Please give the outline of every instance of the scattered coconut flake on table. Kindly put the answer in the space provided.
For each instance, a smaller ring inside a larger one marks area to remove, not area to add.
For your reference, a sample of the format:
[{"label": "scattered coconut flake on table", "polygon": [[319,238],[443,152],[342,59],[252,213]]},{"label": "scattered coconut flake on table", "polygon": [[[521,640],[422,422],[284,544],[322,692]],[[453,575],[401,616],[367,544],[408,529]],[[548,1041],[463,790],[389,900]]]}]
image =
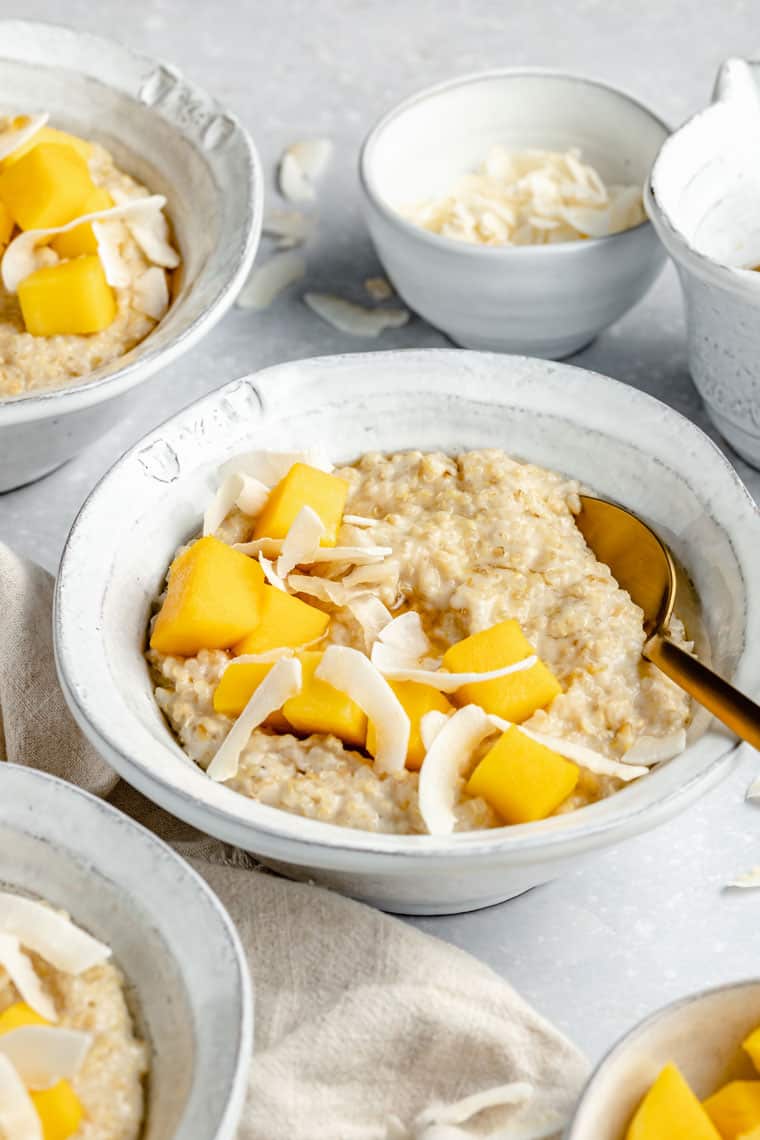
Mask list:
[{"label": "scattered coconut flake on table", "polygon": [[680,729],[661,737],[657,737],[645,735],[640,736],[621,758],[622,762],[626,764],[644,765],[648,767],[668,761],[683,752],[686,746],[686,733],[684,729]]},{"label": "scattered coconut flake on table", "polygon": [[0,133],[0,161],[4,160],[16,150],[30,140],[49,120],[49,114],[44,113],[35,115],[21,117],[24,121],[22,126],[7,126]]},{"label": "scattered coconut flake on table", "polygon": [[165,272],[161,267],[151,266],[135,280],[133,288],[133,304],[139,311],[157,321],[161,320],[169,308],[169,291]]},{"label": "scattered coconut flake on table", "polygon": [[39,902],[13,893],[0,891],[0,931],[16,936],[21,943],[61,971],[77,975],[107,960],[111,955],[110,948],[80,928],[66,916]]},{"label": "scattered coconut flake on table", "polygon": [[24,1002],[47,1021],[56,1022],[57,1015],[54,1003],[43,987],[28,956],[23,953],[19,939],[14,935],[3,932],[0,935],[0,966],[4,968]]},{"label": "scattered coconut flake on table", "polygon": [[470,704],[461,708],[450,717],[435,737],[424,758],[419,777],[419,809],[429,834],[446,835],[454,832],[456,821],[454,810],[459,782],[476,748],[484,738],[495,731],[495,727],[480,706]]},{"label": "scattered coconut flake on table", "polygon": [[42,1124],[33,1102],[22,1081],[9,1059],[0,1054],[0,1133],[15,1140],[43,1140]]},{"label": "scattered coconut flake on table", "polygon": [[92,1035],[87,1032],[66,1028],[28,1025],[11,1030],[0,1035],[0,1054],[8,1058],[28,1089],[37,1091],[49,1088],[60,1080],[75,1077],[79,1070],[92,1043]]},{"label": "scattered coconut flake on table", "polygon": [[740,873],[732,880],[727,883],[728,887],[745,889],[760,888],[760,866],[756,866],[747,871]]},{"label": "scattered coconut flake on table", "polygon": [[753,800],[760,798],[760,776],[757,776],[752,782],[747,789],[745,796],[746,799]]},{"label": "scattered coconut flake on table", "polygon": [[274,210],[265,216],[263,227],[263,233],[267,236],[275,239],[279,249],[290,249],[303,244],[310,238],[316,227],[314,216],[308,216],[299,211],[293,210]]},{"label": "scattered coconut flake on table", "polygon": [[279,187],[281,195],[290,201],[312,201],[316,196],[316,185],[328,166],[333,150],[333,143],[328,139],[318,138],[295,142],[285,150],[279,163]]},{"label": "scattered coconut flake on table", "polygon": [[240,754],[248,742],[253,731],[274,712],[279,710],[288,699],[297,695],[302,686],[302,668],[298,658],[284,657],[275,663],[254,692],[209,765],[207,775],[215,781],[223,781],[234,777],[238,770]]},{"label": "scattered coconut flake on table", "polygon": [[254,267],[238,297],[236,303],[238,308],[252,310],[264,310],[288,287],[306,275],[306,263],[304,257],[294,249],[276,254],[263,264]]},{"label": "scattered coconut flake on table", "polygon": [[349,696],[365,713],[374,724],[376,737],[375,768],[378,772],[389,774],[402,772],[405,768],[410,731],[410,720],[402,705],[389,685],[364,654],[357,650],[332,644],[325,651],[314,675]]},{"label": "scattered coconut flake on table", "polygon": [[334,469],[321,446],[306,450],[281,452],[265,450],[256,450],[236,455],[220,466],[218,473],[221,478],[225,478],[230,474],[246,474],[258,480],[270,489],[283,479],[293,465],[300,462],[330,473]]},{"label": "scattered coconut flake on table", "polygon": [[408,310],[397,308],[368,308],[333,295],[308,291],[304,296],[304,302],[320,317],[338,330],[357,337],[376,337],[386,329],[403,327],[411,316]]},{"label": "scattered coconut flake on table", "polygon": [[298,565],[313,561],[319,549],[320,541],[325,533],[325,527],[318,515],[310,506],[304,506],[298,513],[284,538],[276,566],[277,575],[282,580],[286,579],[289,573]]},{"label": "scattered coconut flake on table", "polygon": [[373,300],[380,302],[388,299],[395,293],[389,281],[384,276],[375,276],[364,279],[364,287],[366,291]]}]

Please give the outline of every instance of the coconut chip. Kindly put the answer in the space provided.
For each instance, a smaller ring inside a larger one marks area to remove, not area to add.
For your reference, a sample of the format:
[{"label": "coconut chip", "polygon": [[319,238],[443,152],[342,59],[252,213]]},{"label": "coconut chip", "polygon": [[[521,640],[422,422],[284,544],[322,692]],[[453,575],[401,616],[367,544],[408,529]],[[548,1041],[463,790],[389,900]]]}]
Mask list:
[{"label": "coconut chip", "polygon": [[259,266],[255,266],[238,296],[236,303],[238,308],[259,311],[268,308],[277,296],[295,282],[306,276],[306,262],[301,254],[293,250],[276,254]]},{"label": "coconut chip", "polygon": [[15,936],[23,946],[39,955],[57,969],[67,973],[78,975],[108,959],[111,954],[110,948],[74,924],[69,918],[34,900],[8,892],[0,892],[0,931]]},{"label": "coconut chip", "polygon": [[369,651],[380,633],[392,620],[392,615],[383,603],[375,595],[365,594],[348,602],[346,608],[350,611],[362,630],[366,650]]},{"label": "coconut chip", "polygon": [[304,295],[304,301],[317,315],[340,331],[358,337],[378,337],[385,329],[402,327],[410,320],[410,311],[399,308],[368,308],[334,295],[307,291]]},{"label": "coconut chip", "polygon": [[0,1132],[3,1136],[17,1140],[43,1140],[42,1124],[33,1102],[20,1077],[8,1058],[0,1054]]},{"label": "coconut chip", "polygon": [[57,1015],[54,1003],[42,986],[29,958],[22,952],[20,940],[13,935],[3,932],[0,935],[0,965],[4,968],[23,1001],[47,1021],[57,1022]]},{"label": "coconut chip", "polygon": [[364,516],[348,514],[343,514],[342,523],[362,529],[372,527],[377,520]]},{"label": "coconut chip", "polygon": [[282,592],[288,593],[288,589],[286,584],[277,572],[274,563],[261,552],[258,553],[258,561],[269,584]]},{"label": "coconut chip", "polygon": [[446,835],[455,830],[456,818],[454,811],[459,783],[475,749],[485,737],[494,732],[494,726],[480,706],[470,704],[456,711],[437,734],[426,754],[420,771],[419,784],[419,809],[429,834]]},{"label": "coconut chip", "polygon": [[170,241],[170,233],[168,220],[161,209],[143,213],[130,207],[148,199],[136,198],[117,188],[111,188],[109,192],[119,207],[126,208],[128,212],[123,215],[126,225],[135,241],[149,262],[154,265],[169,269],[175,269],[180,264],[180,256]]},{"label": "coconut chip", "polygon": [[452,714],[443,712],[439,710],[431,710],[420,719],[420,733],[426,753],[431,747],[435,739],[447,722]]},{"label": "coconut chip", "polygon": [[420,615],[415,611],[408,611],[391,620],[379,633],[378,640],[381,644],[396,651],[399,663],[415,666],[429,653],[431,648],[429,640],[423,629]]},{"label": "coconut chip", "polygon": [[649,768],[611,759],[584,745],[534,731],[521,724],[516,726],[504,719],[493,714],[488,714],[492,724],[503,732],[515,727],[535,742],[596,774],[613,776],[625,782],[629,782],[648,774]]},{"label": "coconut chip", "polygon": [[[133,296],[132,301],[135,308],[155,321],[160,321],[169,308],[170,297],[165,270],[157,266],[151,266],[135,280],[133,288]],[[98,245],[100,254],[102,249],[99,238]]]},{"label": "coconut chip", "polygon": [[300,574],[289,574],[287,584],[291,593],[304,594],[337,606],[344,606],[361,595],[362,591],[358,589],[350,589],[341,582],[317,576]]},{"label": "coconut chip", "polygon": [[[115,288],[124,288],[130,285],[132,279],[129,267],[121,254],[121,244],[123,240],[123,224],[118,220],[91,222],[91,228],[97,244],[97,251],[107,282]],[[167,308],[168,306],[168,290],[167,292]]]},{"label": "coconut chip", "polygon": [[622,758],[623,763],[641,765],[648,767],[668,761],[683,752],[686,746],[686,733],[683,728],[661,737],[641,735],[625,753]]},{"label": "coconut chip", "polygon": [[760,866],[756,866],[747,871],[740,873],[732,880],[727,883],[728,887],[744,889],[751,889],[760,887]]},{"label": "coconut chip", "polygon": [[381,546],[337,546],[333,547],[320,547],[309,560],[303,560],[309,564],[343,562],[347,562],[359,565],[380,562],[392,554],[392,548]]},{"label": "coconut chip", "polygon": [[312,201],[316,196],[316,184],[325,172],[333,152],[333,143],[327,139],[311,139],[297,142],[288,147],[283,154],[279,166],[279,187],[281,195],[290,201]]},{"label": "coconut chip", "polygon": [[23,1026],[0,1035],[0,1053],[12,1063],[27,1089],[42,1090],[49,1088],[61,1080],[76,1076],[92,1043],[92,1034],[72,1029],[34,1025]]},{"label": "coconut chip", "polygon": [[357,650],[343,646],[331,645],[325,651],[314,675],[347,695],[365,712],[375,727],[377,744],[374,762],[375,770],[381,773],[399,773],[404,772],[410,732],[409,717],[392,689],[366,656]]},{"label": "coconut chip", "polygon": [[[269,496],[269,489],[252,477],[237,472],[226,477],[218,489],[213,499],[204,513],[203,536],[214,534],[230,512],[236,506],[247,515],[256,516],[262,510]],[[261,547],[257,546],[257,550],[245,549],[244,553],[258,555]],[[235,544],[235,550],[242,546],[251,547],[253,543]],[[271,551],[267,549],[263,552],[271,558]]]},{"label": "coconut chip", "polygon": [[288,575],[297,565],[312,562],[319,549],[320,541],[325,533],[325,528],[317,513],[308,506],[304,506],[298,513],[290,527],[282,543],[281,551],[277,561],[276,570],[278,577],[283,581]]},{"label": "coconut chip", "polygon": [[275,239],[279,249],[289,249],[304,244],[311,236],[315,228],[315,218],[294,210],[276,210],[271,212],[264,218],[263,233],[267,236]]},{"label": "coconut chip", "polygon": [[318,447],[302,451],[280,452],[261,450],[238,454],[219,467],[219,477],[224,478],[233,473],[246,474],[258,480],[268,488],[272,488],[284,478],[293,465],[300,462],[330,473],[333,469],[322,448]]},{"label": "coconut chip", "polygon": [[274,712],[279,710],[286,701],[299,693],[302,685],[302,670],[300,661],[294,657],[284,657],[275,663],[254,692],[209,765],[206,775],[218,782],[233,778],[237,774],[240,755],[250,738],[252,732]]},{"label": "coconut chip", "polygon": [[365,278],[364,285],[365,289],[372,299],[379,302],[389,299],[393,294],[393,288],[385,277],[379,276]]},{"label": "coconut chip", "polygon": [[376,642],[371,653],[372,662],[387,679],[398,681],[409,681],[428,685],[444,693],[454,692],[465,685],[493,680],[532,668],[538,661],[537,655],[531,655],[516,663],[485,672],[465,672],[459,673],[449,672],[442,669],[428,669],[408,666],[400,657],[395,647]]},{"label": "coconut chip", "polygon": [[282,547],[282,540],[278,539],[263,538],[241,543],[236,543],[232,544],[232,548],[241,553],[257,558],[261,552],[269,559],[275,559],[278,557]]},{"label": "coconut chip", "polygon": [[22,126],[9,126],[0,131],[0,161],[2,161],[27,142],[48,122],[50,116],[46,113],[21,118],[25,120]]}]

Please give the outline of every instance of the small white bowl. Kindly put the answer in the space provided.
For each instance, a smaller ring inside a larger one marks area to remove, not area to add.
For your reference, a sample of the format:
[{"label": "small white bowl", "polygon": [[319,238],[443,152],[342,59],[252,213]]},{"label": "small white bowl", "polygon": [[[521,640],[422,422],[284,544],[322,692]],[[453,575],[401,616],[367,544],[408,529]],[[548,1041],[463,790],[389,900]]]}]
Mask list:
[{"label": "small white bowl", "polygon": [[458,177],[480,165],[496,142],[510,148],[582,149],[583,157],[596,167],[607,183],[644,184],[652,162],[669,131],[661,120],[630,96],[596,81],[544,70],[505,69],[460,78],[425,90],[392,109],[370,132],[360,154],[359,169],[368,225],[379,256],[397,290],[413,310],[465,347],[560,358],[577,351],[643,297],[664,265],[664,255],[652,227],[645,222],[623,233],[601,238],[543,246],[481,247],[429,232],[404,218],[396,208],[447,190]]},{"label": "small white bowl", "polygon": [[145,1140],[234,1140],[245,1097],[253,1034],[253,1003],[246,959],[235,928],[216,896],[191,868],[154,835],[102,801],[65,782],[29,768],[0,763],[0,885],[39,898],[67,911],[75,922],[111,947],[115,964],[123,971],[137,1027],[150,1047]]},{"label": "small white bowl", "polygon": [[741,1042],[760,1022],[760,979],[752,979],[707,990],[688,996],[657,1011],[641,1022],[612,1048],[590,1076],[563,1140],[623,1140],[632,1114],[664,1065],[670,1062],[676,1063],[700,1099],[707,1097],[729,1079],[756,1079],[757,1074],[748,1058],[741,1055]]},{"label": "small white bowl", "polygon": [[168,199],[168,211],[183,259],[179,290],[167,315],[147,339],[122,357],[86,377],[49,391],[0,400],[0,492],[30,481],[56,468],[121,420],[137,386],[185,352],[207,333],[230,307],[253,262],[262,227],[263,181],[259,159],[250,137],[238,119],[170,65],[155,61],[109,40],[53,25],[7,20],[0,23],[0,106],[22,112],[52,111],[55,124],[105,144],[122,168]]}]

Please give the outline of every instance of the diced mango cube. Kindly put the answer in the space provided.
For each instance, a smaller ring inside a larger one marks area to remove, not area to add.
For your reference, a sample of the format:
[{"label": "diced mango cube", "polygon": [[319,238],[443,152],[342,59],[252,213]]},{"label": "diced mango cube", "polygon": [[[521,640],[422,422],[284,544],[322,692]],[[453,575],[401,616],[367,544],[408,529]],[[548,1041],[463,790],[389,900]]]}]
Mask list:
[{"label": "diced mango cube", "polygon": [[66,224],[81,214],[83,205],[94,188],[86,161],[70,147],[47,143],[40,143],[10,166],[0,171],[0,198],[18,225],[24,230],[55,227]]},{"label": "diced mango cube", "polygon": [[[388,681],[391,687],[409,717],[410,723],[410,733],[406,761],[406,767],[412,770],[420,770],[426,752],[420,730],[420,724],[422,717],[432,710],[445,713],[454,712],[453,707],[441,692],[427,685],[414,682]],[[376,731],[373,721],[368,722],[366,746],[368,752],[374,756],[376,747]]]},{"label": "diced mango cube", "polygon": [[760,1072],[760,1026],[748,1035],[742,1043],[742,1047],[748,1054],[755,1068]]},{"label": "diced mango cube", "polygon": [[[91,223],[83,223],[57,236],[49,243],[61,259],[70,259],[85,255],[98,253],[98,243]],[[113,200],[107,190],[102,187],[95,187],[83,205],[80,213],[84,215],[107,209],[113,206]]]},{"label": "diced mango cube", "polygon": [[253,538],[268,537],[278,539],[284,538],[300,510],[305,506],[311,507],[319,517],[326,530],[321,542],[325,546],[335,546],[348,492],[348,485],[344,480],[301,462],[294,464],[285,476],[271,491],[269,498],[256,523]]},{"label": "diced mango cube", "polygon": [[48,1026],[49,1022],[24,1002],[20,1001],[7,1007],[0,1014],[0,1035],[25,1026]]},{"label": "diced mango cube", "polygon": [[484,798],[509,825],[542,819],[550,815],[572,792],[578,780],[579,770],[577,766],[543,745],[532,740],[514,725],[503,734],[478,764],[468,781],[466,790],[470,795]]},{"label": "diced mango cube", "polygon": [[[543,662],[539,660],[533,667],[492,680],[464,685],[454,695],[453,700],[458,706],[474,702],[487,712],[518,723],[526,719],[538,709],[546,706],[562,691],[560,684]],[[443,656],[443,668],[451,672],[487,672],[516,663],[536,653],[534,649],[525,638],[517,621],[510,618],[471,636],[450,647]]]},{"label": "diced mango cube", "polygon": [[[64,145],[74,150],[86,161],[91,157],[94,148],[91,143],[75,135],[45,125],[37,131],[28,141],[17,148],[0,163],[0,169],[12,165],[38,145],[44,143]],[[14,123],[14,127],[23,127],[28,121],[27,116],[22,116]]]},{"label": "diced mango cube", "polygon": [[703,1102],[703,1107],[724,1140],[737,1140],[740,1135],[760,1125],[760,1081],[751,1081],[736,1080],[728,1083]]},{"label": "diced mango cube", "polygon": [[15,225],[14,220],[5,206],[0,200],[0,251],[2,251],[9,241]]},{"label": "diced mango cube", "polygon": [[322,658],[322,652],[306,651],[297,655],[302,663],[303,679],[301,692],[284,703],[282,712],[294,730],[300,734],[321,733],[334,735],[346,743],[363,747],[366,739],[367,721],[365,714],[347,695],[313,675]]},{"label": "diced mango cube", "polygon": [[626,1133],[626,1140],[720,1140],[720,1136],[698,1099],[674,1064],[669,1064],[664,1067],[636,1110]]},{"label": "diced mango cube", "polygon": [[76,1134],[83,1119],[83,1108],[69,1081],[61,1080],[48,1089],[30,1092],[30,1096],[42,1124],[43,1140],[66,1140]]},{"label": "diced mango cube", "polygon": [[18,297],[27,332],[37,336],[72,335],[89,335],[103,330],[112,323],[116,315],[116,303],[113,290],[108,284],[99,258],[94,254],[40,268],[21,281],[18,287]]},{"label": "diced mango cube", "polygon": [[[255,691],[273,667],[273,663],[241,662],[233,662],[227,666],[213,695],[213,706],[215,711],[227,716],[236,717],[241,713]],[[290,726],[281,712],[275,710],[264,723],[277,731],[287,733],[291,731]]]},{"label": "diced mango cube", "polygon": [[235,550],[213,536],[207,536],[195,542],[174,560],[169,571],[167,594],[155,622],[150,640],[151,647],[162,653],[190,657],[203,649],[225,649],[231,647],[259,624],[265,582],[263,572],[258,562]]},{"label": "diced mango cube", "polygon": [[329,615],[304,601],[267,584],[264,588],[260,624],[234,647],[235,655],[255,654],[282,647],[296,648],[320,638],[325,632],[330,620]]}]

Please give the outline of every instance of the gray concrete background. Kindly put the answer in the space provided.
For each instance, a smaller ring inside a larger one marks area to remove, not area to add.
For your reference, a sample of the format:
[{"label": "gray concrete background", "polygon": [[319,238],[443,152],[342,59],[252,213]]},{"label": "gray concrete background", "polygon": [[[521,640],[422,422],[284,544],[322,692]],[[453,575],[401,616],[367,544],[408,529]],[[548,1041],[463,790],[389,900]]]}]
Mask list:
[{"label": "gray concrete background", "polygon": [[[485,67],[526,64],[586,73],[624,87],[675,125],[706,102],[722,58],[760,55],[760,5],[752,0],[725,0],[713,5],[674,0],[641,3],[541,0],[437,0],[317,0],[246,3],[242,0],[148,2],[27,0],[23,5],[0,0],[0,16],[58,21],[113,37],[175,63],[239,114],[253,134],[269,175],[269,206],[277,205],[271,175],[281,148],[300,137],[325,134],[335,140],[335,158],[320,190],[318,239],[308,248],[308,284],[293,287],[264,314],[233,311],[197,349],[142,389],[141,401],[113,434],[45,481],[0,498],[0,537],[54,571],[70,522],[94,482],[123,450],[172,412],[234,376],[283,360],[338,351],[446,345],[445,338],[418,320],[373,342],[344,336],[319,320],[300,300],[305,286],[363,299],[362,280],[380,270],[359,215],[355,168],[358,145],[372,122],[393,103],[429,83]],[[662,1003],[696,988],[758,973],[760,895],[724,892],[726,879],[760,861],[760,814],[742,801],[744,789],[757,768],[757,754],[746,749],[730,778],[686,815],[653,833],[601,854],[595,864],[507,904],[474,915],[416,921],[416,925],[471,951],[492,966],[595,1058],[635,1020]],[[674,272],[670,266],[646,300],[572,361],[624,380],[664,400],[712,433],[687,373],[681,301]],[[756,496],[760,498],[760,476],[731,456]]]}]

